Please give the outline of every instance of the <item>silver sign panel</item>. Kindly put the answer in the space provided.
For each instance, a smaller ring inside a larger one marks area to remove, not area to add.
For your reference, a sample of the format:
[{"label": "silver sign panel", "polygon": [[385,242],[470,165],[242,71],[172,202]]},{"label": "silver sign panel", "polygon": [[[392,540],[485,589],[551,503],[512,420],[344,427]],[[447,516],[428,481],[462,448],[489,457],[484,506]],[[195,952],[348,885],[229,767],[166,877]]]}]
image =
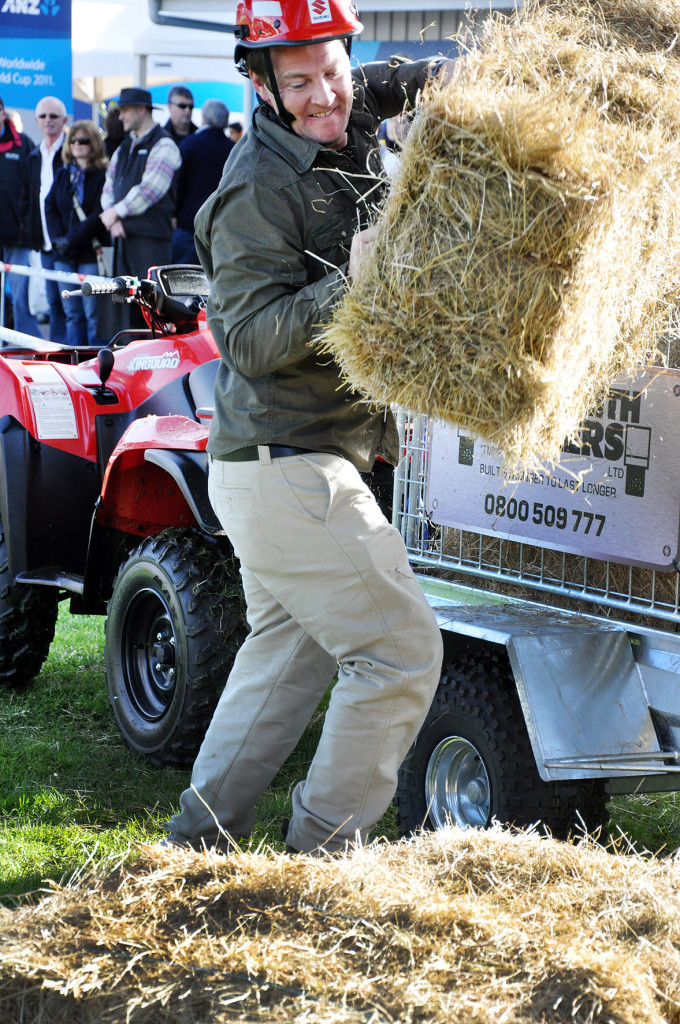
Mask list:
[{"label": "silver sign panel", "polygon": [[582,422],[575,437],[555,464],[545,463],[535,470],[512,474],[503,468],[499,450],[462,430],[438,421],[432,421],[426,510],[433,523],[602,559],[667,570],[675,569],[680,528],[680,370],[648,369],[614,383],[603,406]]}]

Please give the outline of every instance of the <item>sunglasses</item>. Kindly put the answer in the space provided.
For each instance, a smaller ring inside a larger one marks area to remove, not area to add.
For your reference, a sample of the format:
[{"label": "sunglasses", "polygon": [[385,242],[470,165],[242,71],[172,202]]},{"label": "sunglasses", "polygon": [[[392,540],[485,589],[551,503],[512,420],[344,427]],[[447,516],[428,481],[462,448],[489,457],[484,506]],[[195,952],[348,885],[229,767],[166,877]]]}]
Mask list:
[{"label": "sunglasses", "polygon": [[60,114],[59,113],[48,113],[42,113],[36,116],[40,119],[50,118],[50,120],[59,119],[65,116]]},{"label": "sunglasses", "polygon": [[194,110],[194,104],[189,103],[185,103],[172,101],[172,105],[174,105],[181,109],[187,109]]},{"label": "sunglasses", "polygon": [[80,144],[78,145],[90,146],[91,142],[89,138],[83,138],[79,137],[77,138],[73,138],[70,143],[71,145]]}]

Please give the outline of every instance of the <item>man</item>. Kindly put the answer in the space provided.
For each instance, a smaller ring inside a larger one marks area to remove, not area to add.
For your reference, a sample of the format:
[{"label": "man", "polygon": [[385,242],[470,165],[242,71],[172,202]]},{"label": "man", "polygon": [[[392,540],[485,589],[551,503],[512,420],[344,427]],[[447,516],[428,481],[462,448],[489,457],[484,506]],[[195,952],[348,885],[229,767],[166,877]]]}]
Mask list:
[{"label": "man", "polygon": [[234,145],[225,135],[229,114],[228,108],[220,100],[211,99],[204,104],[201,111],[202,126],[196,133],[186,137],[180,144],[182,163],[177,175],[176,204],[176,226],[172,238],[171,262],[194,264],[198,262],[194,241],[194,219],[201,205],[218,187],[224,165]]},{"label": "man", "polygon": [[314,344],[360,260],[371,231],[353,237],[357,224],[366,224],[383,182],[370,172],[381,167],[375,134],[380,120],[398,113],[438,68],[434,62],[371,64],[351,74],[348,43],[362,28],[351,0],[284,0],[253,16],[254,0],[240,0],[235,60],[243,63],[261,101],[251,129],[232,153],[217,193],[201,208],[196,220],[197,250],[212,284],[208,310],[210,328],[221,353],[210,438],[209,491],[214,508],[239,557],[251,631],[240,650],[194,766],[191,785],[181,796],[181,809],[166,826],[165,845],[217,846],[251,833],[257,800],[293,749],[337,670],[337,678],[316,753],[305,781],[295,787],[286,835],[289,851],[340,850],[357,837],[363,841],[387,809],[396,787],[397,771],[428,710],[441,671],[442,641],[435,619],[409,567],[402,539],[385,519],[359,473],[370,469],[378,452],[395,463],[400,447],[391,413],[370,407],[341,382],[338,366]]},{"label": "man", "polygon": [[[0,256],[3,262],[29,266],[29,249],[22,245],[21,233],[22,207],[21,203],[26,173],[28,156],[35,147],[31,139],[15,127],[8,115],[0,97],[0,194],[4,198],[0,205]],[[37,319],[30,312],[28,298],[29,277],[10,275],[9,280],[12,301],[14,330],[40,337]]]},{"label": "man", "polygon": [[241,138],[243,134],[243,130],[241,122],[236,121],[229,124],[228,129],[228,134],[230,139],[236,144]]},{"label": "man", "polygon": [[[62,165],[62,150],[65,138],[66,109],[62,101],[52,96],[46,96],[37,104],[35,115],[42,137],[40,145],[32,151],[27,160],[27,176],[24,197],[24,234],[29,247],[40,252],[43,270],[54,270],[55,257],[46,223],[44,203],[53,183],[55,173]],[[62,344],[66,342],[66,320],[61,298],[62,285],[55,281],[45,280],[45,290],[49,313],[49,340]]]},{"label": "man", "polygon": [[[118,100],[121,120],[127,134],[111,158],[102,195],[102,221],[114,240],[114,276],[127,275],[146,278],[149,266],[167,264],[170,260],[174,198],[172,187],[174,176],[181,163],[179,148],[164,129],[155,123],[152,114],[153,105],[150,91],[133,87],[123,89]],[[126,305],[116,307],[120,315],[120,325],[146,327],[139,310]]]},{"label": "man", "polygon": [[197,131],[197,127],[192,120],[192,115],[194,108],[194,100],[193,95],[187,87],[175,86],[170,91],[168,98],[169,118],[164,127],[165,131],[173,138],[177,145],[184,139]]}]

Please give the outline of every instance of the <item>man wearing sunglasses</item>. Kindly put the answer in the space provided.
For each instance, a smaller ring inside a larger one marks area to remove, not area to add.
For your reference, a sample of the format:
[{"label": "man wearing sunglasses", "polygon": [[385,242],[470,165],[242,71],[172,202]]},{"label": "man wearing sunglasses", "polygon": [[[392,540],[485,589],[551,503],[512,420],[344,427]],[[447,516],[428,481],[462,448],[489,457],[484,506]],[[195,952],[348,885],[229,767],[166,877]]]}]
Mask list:
[{"label": "man wearing sunglasses", "polygon": [[188,88],[181,86],[171,88],[168,98],[169,118],[164,127],[174,140],[178,146],[183,139],[197,132],[197,126],[193,123],[192,118],[194,107],[194,96]]},{"label": "man wearing sunglasses", "polygon": [[[54,270],[54,255],[45,218],[45,199],[52,186],[55,172],[62,166],[62,149],[65,137],[64,129],[67,118],[66,108],[61,100],[51,95],[40,100],[36,108],[35,117],[43,137],[41,143],[29,156],[27,163],[27,175],[24,197],[24,230],[29,248],[40,251],[43,269]],[[61,299],[60,286],[56,281],[45,280],[45,288],[50,320],[49,339],[56,343],[66,343],[66,321]]]}]

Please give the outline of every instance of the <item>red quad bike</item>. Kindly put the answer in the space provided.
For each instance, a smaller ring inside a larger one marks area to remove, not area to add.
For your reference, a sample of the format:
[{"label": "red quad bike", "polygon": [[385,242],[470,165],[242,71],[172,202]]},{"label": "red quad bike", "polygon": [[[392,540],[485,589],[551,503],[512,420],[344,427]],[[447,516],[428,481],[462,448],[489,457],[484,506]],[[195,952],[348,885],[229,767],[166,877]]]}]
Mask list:
[{"label": "red quad bike", "polygon": [[72,614],[107,614],[105,655],[108,690],[116,722],[129,749],[155,763],[187,764],[194,758],[246,628],[237,562],[208,500],[206,447],[219,355],[204,318],[209,284],[200,266],[154,267],[145,281],[128,278],[83,283],[83,292],[109,293],[116,301],[137,303],[142,309],[149,329],[120,332],[105,349],[76,348],[20,337],[0,352],[0,684],[19,688],[39,673],[53,639],[59,601],[69,598]]}]

